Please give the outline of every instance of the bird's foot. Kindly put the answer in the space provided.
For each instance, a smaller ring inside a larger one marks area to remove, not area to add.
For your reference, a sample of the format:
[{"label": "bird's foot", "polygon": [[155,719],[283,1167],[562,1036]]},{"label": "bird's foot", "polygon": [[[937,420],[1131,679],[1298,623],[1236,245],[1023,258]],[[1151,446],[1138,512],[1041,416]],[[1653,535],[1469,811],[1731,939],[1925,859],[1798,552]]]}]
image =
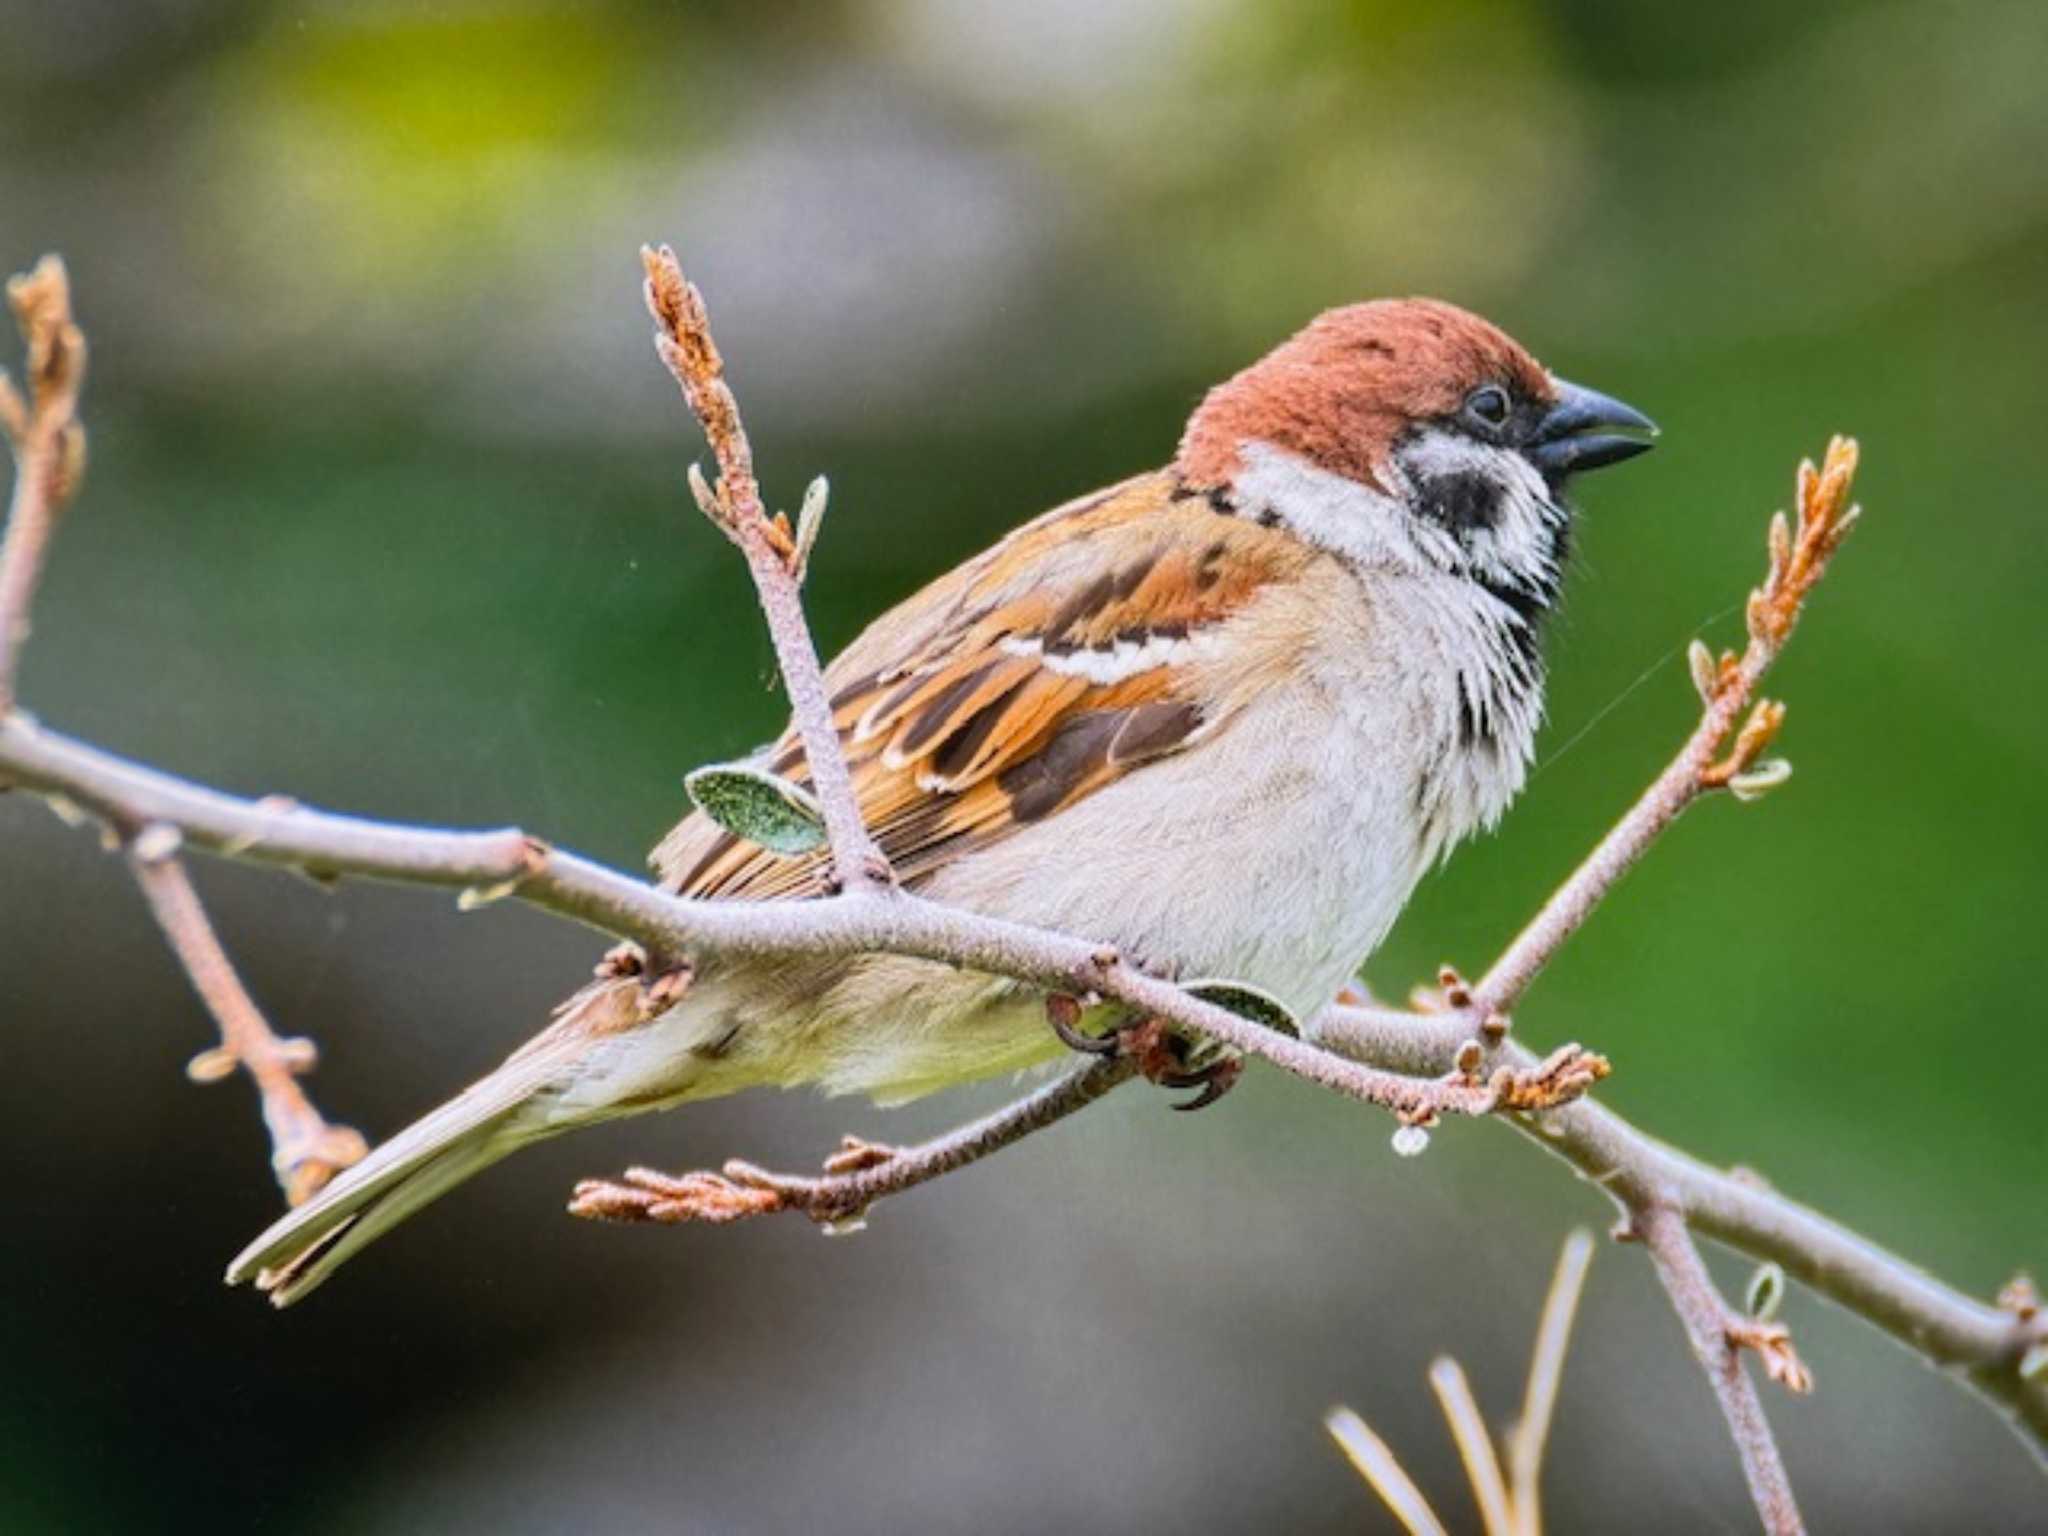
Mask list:
[{"label": "bird's foot", "polygon": [[1243,1071],[1241,1059],[1226,1055],[1192,1066],[1201,1048],[1150,1017],[1093,1036],[1079,1028],[1083,1010],[1082,1001],[1068,994],[1053,994],[1046,1002],[1048,1020],[1056,1035],[1071,1049],[1096,1056],[1128,1058],[1148,1081],[1170,1089],[1199,1089],[1194,1097],[1171,1106],[1178,1111],[1193,1111],[1214,1103],[1233,1087]]}]

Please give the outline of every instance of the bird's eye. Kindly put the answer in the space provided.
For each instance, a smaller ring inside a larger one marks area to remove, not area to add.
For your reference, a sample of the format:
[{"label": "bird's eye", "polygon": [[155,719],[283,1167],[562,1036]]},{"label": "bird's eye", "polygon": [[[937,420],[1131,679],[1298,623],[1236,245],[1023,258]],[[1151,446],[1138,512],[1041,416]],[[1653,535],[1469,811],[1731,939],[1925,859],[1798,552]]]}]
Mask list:
[{"label": "bird's eye", "polygon": [[1510,402],[1505,391],[1496,385],[1485,385],[1475,390],[1466,399],[1465,408],[1470,417],[1490,428],[1498,428],[1506,423],[1510,412]]}]

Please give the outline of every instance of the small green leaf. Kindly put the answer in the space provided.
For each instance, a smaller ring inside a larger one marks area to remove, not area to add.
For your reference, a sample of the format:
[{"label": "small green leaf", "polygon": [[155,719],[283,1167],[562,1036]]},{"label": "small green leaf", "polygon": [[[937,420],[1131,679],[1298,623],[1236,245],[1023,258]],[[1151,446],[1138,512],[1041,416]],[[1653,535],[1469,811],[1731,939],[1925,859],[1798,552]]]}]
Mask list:
[{"label": "small green leaf", "polygon": [[823,818],[816,799],[802,787],[746,764],[718,764],[699,768],[685,777],[685,790],[704,813],[735,836],[781,854],[801,854],[820,847],[827,841]]},{"label": "small green leaf", "polygon": [[1794,769],[1788,759],[1774,757],[1761,760],[1748,770],[1731,778],[1727,786],[1738,801],[1749,802],[1756,800],[1789,780]]},{"label": "small green leaf", "polygon": [[1775,1319],[1784,1295],[1785,1277],[1782,1268],[1776,1263],[1768,1262],[1756,1268],[1745,1290],[1745,1308],[1750,1316],[1760,1322],[1769,1322]]},{"label": "small green leaf", "polygon": [[1183,984],[1183,990],[1204,1001],[1294,1038],[1301,1037],[1298,1022],[1285,1004],[1268,992],[1246,982],[1224,979],[1203,979]]}]

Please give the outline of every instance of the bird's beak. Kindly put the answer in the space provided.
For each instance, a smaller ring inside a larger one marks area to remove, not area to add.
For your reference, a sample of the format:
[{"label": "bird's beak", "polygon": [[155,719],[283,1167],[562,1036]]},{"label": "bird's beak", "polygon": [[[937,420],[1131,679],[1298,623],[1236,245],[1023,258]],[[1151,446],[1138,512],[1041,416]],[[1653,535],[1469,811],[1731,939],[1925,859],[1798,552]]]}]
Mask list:
[{"label": "bird's beak", "polygon": [[1535,437],[1526,450],[1527,457],[1546,475],[1554,478],[1618,463],[1650,450],[1659,428],[1641,412],[1605,394],[1556,378],[1557,401],[1539,423]]}]

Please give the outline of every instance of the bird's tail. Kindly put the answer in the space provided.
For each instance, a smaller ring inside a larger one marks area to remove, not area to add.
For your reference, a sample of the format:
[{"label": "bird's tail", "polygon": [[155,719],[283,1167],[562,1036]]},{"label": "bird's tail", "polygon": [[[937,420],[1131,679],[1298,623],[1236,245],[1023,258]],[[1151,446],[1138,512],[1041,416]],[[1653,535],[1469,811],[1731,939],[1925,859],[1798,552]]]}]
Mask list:
[{"label": "bird's tail", "polygon": [[230,1263],[226,1276],[229,1285],[251,1280],[280,1308],[305,1297],[365,1246],[443,1194],[515,1150],[567,1126],[550,1126],[547,1115],[536,1112],[535,1096],[554,1082],[560,1063],[556,1052],[528,1047],[495,1072],[373,1150],[364,1160],[341,1173],[322,1191],[275,1222]]}]

